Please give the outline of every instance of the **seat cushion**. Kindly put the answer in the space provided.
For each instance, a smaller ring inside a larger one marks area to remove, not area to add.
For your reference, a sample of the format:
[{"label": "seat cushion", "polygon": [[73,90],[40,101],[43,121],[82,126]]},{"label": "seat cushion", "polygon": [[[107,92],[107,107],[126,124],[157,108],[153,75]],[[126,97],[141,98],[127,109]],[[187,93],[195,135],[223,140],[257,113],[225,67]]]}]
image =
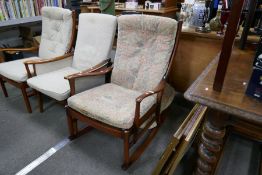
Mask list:
[{"label": "seat cushion", "polygon": [[[36,59],[40,59],[37,57],[29,57],[31,58],[27,58],[14,61],[6,62],[0,64],[0,74],[5,77],[14,81],[19,82],[24,82],[26,81],[28,77],[27,72],[25,66],[23,62],[29,60]],[[33,68],[30,66],[29,66],[31,73],[33,72]]]},{"label": "seat cushion", "polygon": [[60,101],[62,101],[68,98],[70,93],[70,88],[68,80],[64,79],[64,77],[71,74],[78,73],[79,71],[71,67],[65,67],[67,68],[60,69],[56,71],[51,72],[44,74],[39,75],[35,77],[31,78],[27,80],[28,85],[34,89],[57,100]]},{"label": "seat cushion", "polygon": [[[118,128],[127,129],[131,128],[133,125],[135,114],[136,98],[142,93],[137,91],[132,90],[119,86],[115,84],[109,83],[110,84],[105,84],[83,92],[73,96],[68,99],[68,105],[73,109],[89,117],[94,119],[105,123]],[[140,109],[141,111],[141,116],[145,114],[156,101],[155,97],[151,96],[142,101]]]}]

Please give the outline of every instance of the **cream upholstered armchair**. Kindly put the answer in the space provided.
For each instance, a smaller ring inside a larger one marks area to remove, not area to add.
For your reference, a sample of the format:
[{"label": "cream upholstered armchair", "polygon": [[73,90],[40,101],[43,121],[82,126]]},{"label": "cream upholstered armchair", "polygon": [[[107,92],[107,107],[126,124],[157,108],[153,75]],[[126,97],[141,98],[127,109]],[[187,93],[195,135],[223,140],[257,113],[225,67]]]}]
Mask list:
[{"label": "cream upholstered armchair", "polygon": [[[108,55],[112,49],[112,44],[114,39],[117,22],[117,18],[114,16],[104,14],[92,13],[88,13],[84,14],[79,14],[79,21],[77,39],[74,54],[71,55],[62,59],[55,60],[51,61],[45,61],[41,60],[37,61],[29,61],[25,62],[26,68],[30,65],[34,65],[35,69],[35,74],[38,75],[27,80],[28,85],[37,91],[39,99],[40,112],[44,111],[43,110],[43,105],[42,101],[41,94],[44,94],[58,101],[62,102],[66,100],[70,95],[70,86],[68,80],[64,79],[64,77],[79,73],[90,72],[108,65],[110,63],[110,59],[108,59]],[[103,84],[105,81],[105,76],[101,75],[96,77],[89,77],[75,82],[78,86],[72,87],[72,91],[81,91],[81,89],[86,89],[91,88],[95,86]],[[50,71],[51,68],[54,71]],[[48,69],[48,73],[44,73],[47,71]]]},{"label": "cream upholstered armchair", "polygon": [[41,41],[39,47],[25,48],[8,48],[0,49],[0,51],[9,51],[38,52],[38,57],[32,57],[14,61],[2,63],[0,65],[0,80],[1,86],[5,96],[8,97],[8,94],[5,86],[5,82],[8,82],[16,87],[21,89],[25,104],[26,104],[27,110],[30,114],[32,112],[31,107],[29,100],[29,94],[27,91],[28,86],[26,82],[28,78],[28,73],[26,72],[32,73],[34,68],[30,66],[27,71],[26,69],[23,63],[24,61],[42,59],[58,59],[62,58],[65,54],[70,53],[72,48],[75,36],[75,13],[69,10],[56,7],[42,7],[42,30]]},{"label": "cream upholstered armchair", "polygon": [[[124,163],[122,167],[126,170],[142,153],[156,134],[161,124],[162,120],[160,116],[161,101],[167,78],[174,57],[177,49],[178,41],[182,23],[170,18],[145,15],[125,15],[118,18],[118,37],[115,61],[113,66],[88,73],[66,77],[72,82],[83,77],[94,77],[109,73],[112,71],[111,82],[88,90],[72,96],[68,100],[68,105],[66,108],[68,120],[68,125],[70,133],[70,138],[73,139],[80,135],[85,131],[89,131],[92,127],[111,134],[124,140]],[[149,132],[148,136],[140,146],[131,154],[129,150],[147,131]],[[77,125],[78,121],[85,122],[88,126],[82,130],[78,130]]]}]

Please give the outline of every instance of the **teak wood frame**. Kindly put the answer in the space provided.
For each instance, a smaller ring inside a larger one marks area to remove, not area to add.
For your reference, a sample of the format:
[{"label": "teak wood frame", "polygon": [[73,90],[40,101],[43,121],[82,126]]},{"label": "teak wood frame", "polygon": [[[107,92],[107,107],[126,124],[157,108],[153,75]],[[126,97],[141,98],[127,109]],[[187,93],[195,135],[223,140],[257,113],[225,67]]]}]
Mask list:
[{"label": "teak wood frame", "polygon": [[[2,75],[0,75],[0,82],[2,90],[6,98],[8,95],[5,85],[6,81],[7,82],[12,85],[20,89],[21,89],[23,97],[28,113],[32,113],[32,109],[30,104],[29,97],[35,95],[35,93],[29,92],[27,92],[27,88],[29,88],[26,81],[24,82],[18,82],[10,79]],[[71,35],[69,47],[66,53],[64,54],[70,53],[72,50],[74,44],[76,32],[76,15],[75,11],[72,11],[72,33]],[[0,52],[3,51],[10,51],[14,53],[19,52],[17,51],[26,52],[38,52],[39,48],[38,45],[37,47],[25,48],[0,48]],[[25,69],[27,70],[27,73],[29,78],[32,76],[29,70],[28,65]],[[52,59],[54,59],[61,58],[59,57],[55,58]],[[35,65],[33,68],[34,68],[35,71]],[[62,56],[60,57],[65,57],[63,56]],[[50,59],[48,60],[53,60],[51,59]]]},{"label": "teak wood frame", "polygon": [[[178,45],[182,26],[182,22],[179,20],[178,24],[176,40],[173,49],[170,59],[169,65],[166,73],[163,78],[154,90],[146,92],[136,98],[135,117],[133,126],[129,129],[125,129],[117,128],[112,126],[90,118],[76,111],[68,106],[66,106],[67,117],[70,136],[68,138],[73,139],[89,131],[94,128],[105,132],[119,138],[123,139],[124,143],[124,159],[122,167],[125,170],[136,160],[139,158],[150,143],[156,134],[163,120],[160,115],[160,109],[161,101],[167,77],[170,71],[171,66],[175,57]],[[69,81],[71,86],[74,86],[74,82],[76,78],[88,76],[93,76],[110,74],[113,69],[113,65],[105,69],[101,69],[91,73],[80,74],[73,76],[67,77]],[[140,116],[140,104],[145,98],[155,94],[157,95],[157,100],[155,104],[147,111],[145,115]],[[147,138],[135,149],[131,155],[130,153],[130,149],[145,133],[149,130]],[[79,131],[77,125],[78,120],[88,125],[87,127]],[[152,129],[149,129],[154,122],[158,125]],[[144,124],[146,125],[142,128],[140,127]],[[74,93],[72,91],[72,96]]]}]

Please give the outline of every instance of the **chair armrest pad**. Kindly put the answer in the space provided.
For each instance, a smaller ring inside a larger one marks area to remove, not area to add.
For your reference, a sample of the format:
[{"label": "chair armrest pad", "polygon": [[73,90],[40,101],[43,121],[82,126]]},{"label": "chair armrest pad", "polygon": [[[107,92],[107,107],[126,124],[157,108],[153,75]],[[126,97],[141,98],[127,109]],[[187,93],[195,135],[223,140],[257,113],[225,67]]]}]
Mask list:
[{"label": "chair armrest pad", "polygon": [[73,80],[77,78],[92,76],[95,76],[104,75],[112,71],[113,70],[113,66],[111,66],[109,67],[97,69],[96,71],[90,71],[89,69],[85,71],[70,75],[65,77],[65,79],[72,80]]},{"label": "chair armrest pad", "polygon": [[142,94],[138,97],[136,98],[136,102],[139,103],[140,103],[147,97],[160,92],[164,90],[165,85],[166,81],[165,80],[161,80],[160,82],[153,90],[149,91],[146,92]]},{"label": "chair armrest pad", "polygon": [[25,48],[0,48],[0,52],[3,51],[10,51],[16,53],[14,52],[20,51],[24,51],[25,53],[25,51],[29,52],[36,51],[40,48],[36,46],[35,47]]},{"label": "chair armrest pad", "polygon": [[58,57],[48,59],[44,59],[30,60],[24,62],[24,64],[43,64],[57,61],[68,58],[69,57],[73,56],[73,53],[69,53]]}]

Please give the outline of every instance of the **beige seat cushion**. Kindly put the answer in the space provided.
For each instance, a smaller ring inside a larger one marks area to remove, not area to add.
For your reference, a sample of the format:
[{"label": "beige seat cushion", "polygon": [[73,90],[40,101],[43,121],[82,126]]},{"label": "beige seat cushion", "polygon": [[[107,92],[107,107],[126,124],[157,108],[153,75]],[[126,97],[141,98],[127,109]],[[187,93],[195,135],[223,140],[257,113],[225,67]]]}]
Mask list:
[{"label": "beige seat cushion", "polygon": [[[27,72],[25,66],[23,62],[29,60],[36,59],[40,59],[37,57],[29,57],[31,58],[27,58],[14,61],[6,62],[0,64],[0,74],[9,79],[13,80],[17,82],[22,82],[26,81],[28,77]],[[32,74],[33,70],[31,66],[30,69],[30,70]]]},{"label": "beige seat cushion", "polygon": [[44,74],[39,75],[35,77],[31,78],[27,80],[28,85],[34,89],[55,99],[59,101],[65,100],[65,99],[69,97],[70,92],[70,88],[68,80],[64,79],[65,76],[79,72],[78,70],[71,67],[65,67],[67,68],[59,69],[59,70]]},{"label": "beige seat cushion", "polygon": [[[68,99],[68,105],[73,109],[89,117],[105,123],[118,128],[127,129],[131,128],[133,124],[135,115],[136,98],[143,93],[136,91],[132,90],[119,86],[115,84],[109,83],[86,91],[73,96]],[[155,102],[155,97],[151,96],[144,100],[141,104],[141,116],[145,114]]]}]

